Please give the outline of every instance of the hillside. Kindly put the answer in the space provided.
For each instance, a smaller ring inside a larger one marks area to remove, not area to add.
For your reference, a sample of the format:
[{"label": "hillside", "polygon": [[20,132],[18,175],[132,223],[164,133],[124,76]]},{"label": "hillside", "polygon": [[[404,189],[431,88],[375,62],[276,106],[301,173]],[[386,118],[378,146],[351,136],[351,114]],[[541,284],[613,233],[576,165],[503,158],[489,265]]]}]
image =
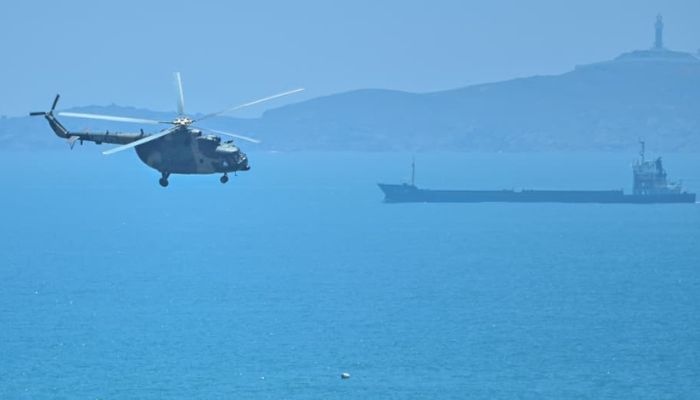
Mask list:
[{"label": "hillside", "polygon": [[[700,151],[700,60],[689,54],[664,50],[649,50],[626,53],[612,61],[582,66],[562,75],[533,77],[473,86],[447,91],[419,94],[385,90],[360,90],[323,97],[270,110],[258,119],[217,118],[208,123],[209,127],[230,130],[261,138],[264,142],[260,148],[286,151],[297,150],[425,151],[433,150],[480,151],[552,151],[627,150],[635,147],[638,139],[643,138],[657,151]],[[55,147],[63,145],[51,133],[43,120],[26,118],[0,119],[0,148]],[[76,111],[154,118],[171,118],[170,114],[114,106],[81,108]],[[138,130],[138,126],[90,121],[63,119],[71,129]]]},{"label": "hillside", "polygon": [[642,136],[654,148],[666,151],[700,151],[700,63],[694,57],[682,63],[665,59],[630,59],[622,56],[615,61],[585,66],[563,75],[533,77],[420,95],[376,90],[363,90],[331,96],[268,111],[254,127],[281,147],[298,149],[429,150],[533,151],[568,150],[614,150],[632,148]]}]

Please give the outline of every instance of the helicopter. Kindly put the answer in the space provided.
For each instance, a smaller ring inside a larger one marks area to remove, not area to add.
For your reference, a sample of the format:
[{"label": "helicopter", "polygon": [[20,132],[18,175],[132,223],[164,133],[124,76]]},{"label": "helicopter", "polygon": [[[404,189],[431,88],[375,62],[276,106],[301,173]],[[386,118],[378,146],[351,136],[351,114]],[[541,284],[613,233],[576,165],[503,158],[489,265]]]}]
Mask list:
[{"label": "helicopter", "polygon": [[44,116],[52,130],[58,137],[68,140],[71,150],[77,141],[82,145],[86,140],[98,144],[106,143],[121,145],[102,152],[105,156],[133,148],[142,162],[161,173],[159,184],[163,187],[167,187],[169,183],[168,179],[171,174],[210,174],[221,173],[220,182],[226,184],[229,179],[228,174],[251,169],[247,157],[232,140],[222,141],[221,135],[253,143],[260,143],[260,141],[250,137],[208,128],[195,127],[193,124],[209,118],[303,91],[303,88],[287,91],[199,117],[195,119],[185,114],[183,88],[180,73],[175,73],[175,81],[178,93],[177,106],[177,117],[171,121],[160,121],[140,118],[72,112],[57,112],[60,116],[153,125],[163,124],[172,126],[155,133],[146,133],[141,128],[139,133],[111,132],[98,133],[69,131],[53,115],[61,95],[56,95],[50,110],[46,112],[31,112],[29,116]]}]

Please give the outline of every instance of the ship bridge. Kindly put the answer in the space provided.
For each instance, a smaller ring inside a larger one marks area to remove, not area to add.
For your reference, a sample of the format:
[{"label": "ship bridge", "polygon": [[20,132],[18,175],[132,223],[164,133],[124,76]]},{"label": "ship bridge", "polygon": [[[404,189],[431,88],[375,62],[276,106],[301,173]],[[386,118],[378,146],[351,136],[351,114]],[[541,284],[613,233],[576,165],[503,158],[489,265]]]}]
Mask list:
[{"label": "ship bridge", "polygon": [[633,193],[639,195],[669,194],[670,193],[681,193],[682,189],[681,184],[667,181],[667,173],[663,166],[661,157],[651,160],[645,160],[645,143],[640,140],[641,149],[640,154],[640,158],[633,166]]}]

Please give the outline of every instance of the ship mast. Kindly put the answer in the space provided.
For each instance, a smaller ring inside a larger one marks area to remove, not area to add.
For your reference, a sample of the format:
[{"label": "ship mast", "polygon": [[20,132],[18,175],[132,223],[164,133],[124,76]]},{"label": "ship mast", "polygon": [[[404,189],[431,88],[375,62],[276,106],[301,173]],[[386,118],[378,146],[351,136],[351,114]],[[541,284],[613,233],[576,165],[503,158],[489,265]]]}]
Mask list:
[{"label": "ship mast", "polygon": [[641,158],[641,162],[644,163],[645,161],[645,141],[641,140],[639,142],[641,146],[640,152],[639,154]]},{"label": "ship mast", "polygon": [[412,168],[411,181],[411,185],[414,186],[415,186],[415,155],[412,159]]}]

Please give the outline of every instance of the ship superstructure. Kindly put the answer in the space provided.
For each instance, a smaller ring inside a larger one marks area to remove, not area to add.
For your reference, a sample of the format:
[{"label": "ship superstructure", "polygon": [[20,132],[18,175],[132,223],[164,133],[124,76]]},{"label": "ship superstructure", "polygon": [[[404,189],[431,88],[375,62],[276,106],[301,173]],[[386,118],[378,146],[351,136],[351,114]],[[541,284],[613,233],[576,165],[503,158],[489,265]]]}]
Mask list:
[{"label": "ship superstructure", "polygon": [[633,165],[633,194],[638,195],[648,195],[677,194],[682,193],[682,187],[681,183],[667,182],[667,174],[663,166],[661,157],[651,160],[645,160],[645,142],[641,141],[640,159]]}]

